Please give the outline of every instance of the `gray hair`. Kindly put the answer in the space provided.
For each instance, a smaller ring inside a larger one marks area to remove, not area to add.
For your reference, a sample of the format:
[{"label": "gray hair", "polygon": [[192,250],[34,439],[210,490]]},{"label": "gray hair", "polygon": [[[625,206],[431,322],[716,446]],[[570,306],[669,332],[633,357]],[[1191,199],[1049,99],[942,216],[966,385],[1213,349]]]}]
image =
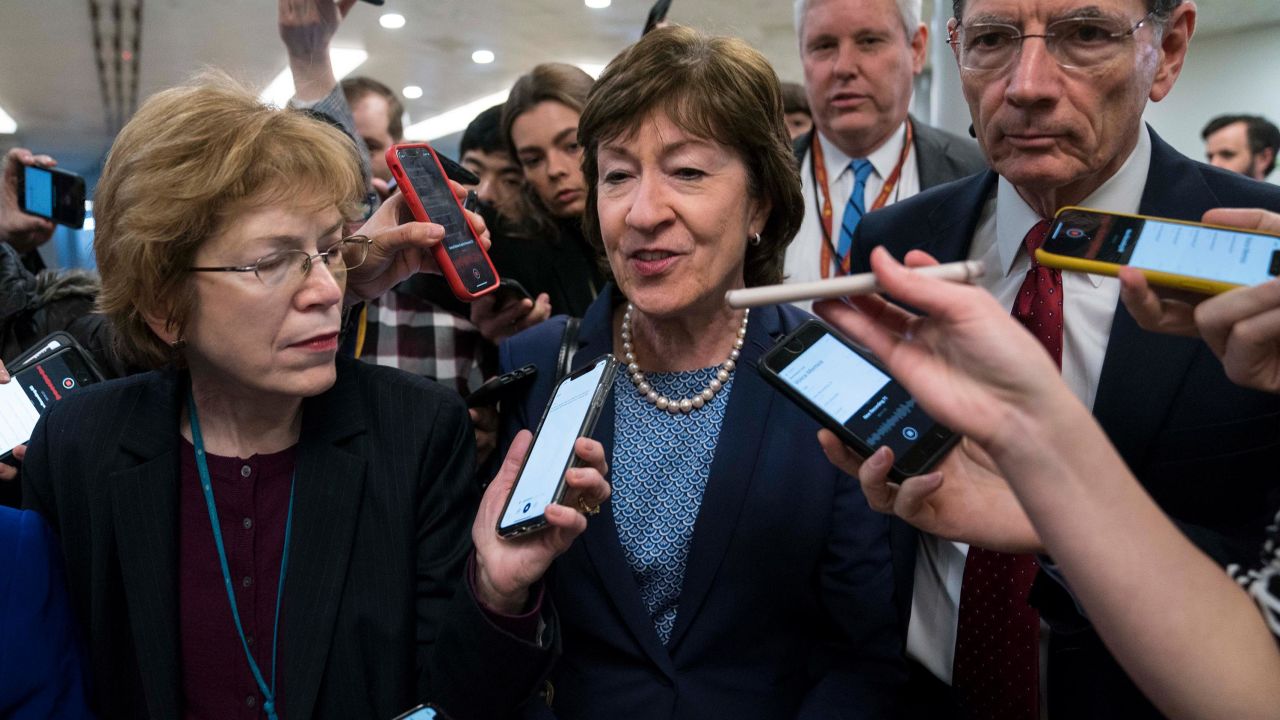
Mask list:
[{"label": "gray hair", "polygon": [[[900,14],[905,35],[910,40],[914,35],[921,21],[922,5],[922,0],[895,0]],[[794,23],[798,41],[802,42],[805,16],[809,7],[815,0],[794,0]]]}]

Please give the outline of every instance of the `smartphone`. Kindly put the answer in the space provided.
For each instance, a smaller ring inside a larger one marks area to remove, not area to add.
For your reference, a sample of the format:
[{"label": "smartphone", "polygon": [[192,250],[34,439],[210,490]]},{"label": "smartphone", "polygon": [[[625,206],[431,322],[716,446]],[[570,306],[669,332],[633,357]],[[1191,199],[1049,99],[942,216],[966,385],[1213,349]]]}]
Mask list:
[{"label": "smartphone", "polygon": [[1058,212],[1043,247],[1037,251],[1037,260],[1047,267],[1115,276],[1121,266],[1129,265],[1141,270],[1151,283],[1206,294],[1216,294],[1241,286],[1257,285],[1280,275],[1280,237],[1261,233],[1176,220],[1106,212],[1077,207],[1067,207]]},{"label": "smartphone", "polygon": [[455,296],[466,303],[497,289],[499,282],[498,274],[448,182],[445,173],[435,153],[428,144],[402,144],[389,147],[386,153],[387,163],[415,218],[419,221],[439,224],[445,228],[445,238],[432,249],[434,257]]},{"label": "smartphone", "polygon": [[103,379],[93,364],[78,347],[67,346],[59,349],[15,371],[10,383],[0,384],[0,463],[8,460],[14,447],[27,442],[38,420],[52,404],[88,385]]},{"label": "smartphone", "polygon": [[561,501],[565,486],[565,472],[576,464],[573,447],[576,440],[591,433],[612,387],[618,366],[617,360],[607,353],[586,366],[562,379],[556,386],[536,430],[518,476],[501,514],[497,529],[498,535],[508,538],[542,529],[547,525],[544,512],[547,505]]},{"label": "smartphone", "polygon": [[536,377],[536,366],[531,363],[510,372],[491,378],[466,396],[465,401],[469,408],[493,405],[529,383]]},{"label": "smartphone", "polygon": [[890,446],[895,458],[889,476],[897,481],[926,472],[938,462],[958,439],[957,435],[928,416],[904,388],[891,377],[873,357],[855,346],[822,322],[811,319],[782,339],[759,360],[758,366],[764,378],[819,421],[865,458],[881,445]]},{"label": "smartphone", "polygon": [[48,219],[56,223],[80,230],[84,226],[86,190],[83,178],[73,173],[55,168],[45,168],[33,166],[24,166],[23,173],[19,175],[19,185],[17,192],[20,208],[23,212]]},{"label": "smartphone", "polygon": [[508,278],[503,278],[494,294],[497,301],[497,307],[503,307],[511,303],[527,299],[533,301],[534,299],[532,295],[522,284],[515,280]]}]

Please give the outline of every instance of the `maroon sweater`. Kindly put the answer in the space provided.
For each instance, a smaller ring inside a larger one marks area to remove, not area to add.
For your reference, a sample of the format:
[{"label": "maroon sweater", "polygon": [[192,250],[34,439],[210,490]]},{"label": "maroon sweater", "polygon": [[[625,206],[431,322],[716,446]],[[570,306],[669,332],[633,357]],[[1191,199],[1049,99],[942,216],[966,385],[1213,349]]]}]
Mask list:
[{"label": "maroon sweater", "polygon": [[[231,613],[192,445],[183,439],[179,497],[179,601],[180,672],[185,720],[257,720],[266,716],[261,707],[265,700],[250,671]],[[294,447],[280,452],[243,459],[206,454],[228,566],[246,639],[266,683],[271,684],[271,652],[275,607],[292,475],[295,464]],[[496,626],[518,637],[534,640],[539,629],[543,585],[539,583],[526,614],[507,617],[481,608]],[[277,649],[276,707],[280,718],[287,718],[287,690],[281,683],[289,653],[282,643]],[[474,560],[468,563],[467,589],[475,596]],[[281,628],[288,609],[286,601],[281,607]]]}]

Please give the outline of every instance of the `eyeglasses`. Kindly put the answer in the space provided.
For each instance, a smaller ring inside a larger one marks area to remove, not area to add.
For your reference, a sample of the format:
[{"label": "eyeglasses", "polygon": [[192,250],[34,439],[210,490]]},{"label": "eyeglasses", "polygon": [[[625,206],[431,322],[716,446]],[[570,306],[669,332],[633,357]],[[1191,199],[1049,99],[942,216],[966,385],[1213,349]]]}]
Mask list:
[{"label": "eyeglasses", "polygon": [[947,41],[956,51],[961,67],[967,70],[984,72],[1006,69],[1019,52],[1023,41],[1028,38],[1042,38],[1049,53],[1062,68],[1081,69],[1107,64],[1121,55],[1127,43],[1141,27],[1148,24],[1155,13],[1149,13],[1132,25],[1118,19],[1102,17],[1083,17],[1062,19],[1047,24],[1044,34],[1024,34],[1015,26],[996,23],[983,23],[966,26],[956,26]]},{"label": "eyeglasses", "polygon": [[238,266],[206,267],[189,267],[188,272],[252,272],[263,285],[273,288],[300,283],[310,272],[314,260],[319,259],[339,281],[345,280],[346,272],[360,266],[366,259],[373,240],[363,235],[353,235],[343,239],[325,251],[313,254],[300,250],[284,250],[260,258],[253,264]]}]

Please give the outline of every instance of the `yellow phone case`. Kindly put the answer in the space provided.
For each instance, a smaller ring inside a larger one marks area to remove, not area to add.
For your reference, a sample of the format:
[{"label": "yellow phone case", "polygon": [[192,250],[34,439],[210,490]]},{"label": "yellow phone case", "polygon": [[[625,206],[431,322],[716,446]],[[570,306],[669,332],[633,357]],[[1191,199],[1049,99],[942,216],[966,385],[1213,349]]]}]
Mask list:
[{"label": "yellow phone case", "polygon": [[[1140,268],[1135,268],[1141,271],[1151,284],[1203,294],[1216,295],[1241,286],[1238,284],[1203,278]],[[1123,265],[1095,260],[1057,254],[1038,249],[1035,257],[1043,266],[1064,270],[1097,274],[1115,277]],[[1251,230],[1142,215],[1099,211],[1095,209],[1069,205],[1060,209],[1057,214],[1072,210],[1143,219],[1201,227],[1207,227],[1235,232],[1248,232],[1261,235],[1270,234]]]}]

